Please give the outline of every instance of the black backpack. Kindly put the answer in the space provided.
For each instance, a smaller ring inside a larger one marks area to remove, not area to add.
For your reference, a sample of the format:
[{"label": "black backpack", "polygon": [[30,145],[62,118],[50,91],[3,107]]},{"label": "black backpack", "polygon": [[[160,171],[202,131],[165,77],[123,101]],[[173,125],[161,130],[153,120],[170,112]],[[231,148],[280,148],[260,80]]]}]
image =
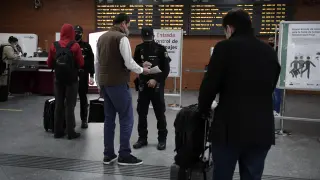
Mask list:
[{"label": "black backpack", "polygon": [[211,153],[211,147],[207,147],[206,144],[207,144],[210,131],[211,122],[213,115],[213,111],[205,117],[199,115],[197,103],[189,106],[182,108],[179,113],[178,113],[174,122],[175,132],[175,150],[176,154],[174,158],[175,162],[179,167],[178,179],[188,179],[188,173],[200,166],[203,171],[203,175],[206,176],[205,169],[211,165],[209,160],[204,161],[203,159],[205,151],[209,148],[209,153]]},{"label": "black backpack", "polygon": [[0,76],[6,69],[6,63],[4,62],[4,58],[2,57],[3,53],[4,47],[9,46],[11,45],[0,45]]},{"label": "black backpack", "polygon": [[76,42],[72,41],[68,43],[66,47],[61,47],[59,43],[60,42],[54,42],[54,45],[56,49],[56,55],[54,64],[55,76],[56,80],[61,83],[68,84],[70,84],[78,81],[78,67],[74,58],[73,52],[71,50],[71,46]]}]

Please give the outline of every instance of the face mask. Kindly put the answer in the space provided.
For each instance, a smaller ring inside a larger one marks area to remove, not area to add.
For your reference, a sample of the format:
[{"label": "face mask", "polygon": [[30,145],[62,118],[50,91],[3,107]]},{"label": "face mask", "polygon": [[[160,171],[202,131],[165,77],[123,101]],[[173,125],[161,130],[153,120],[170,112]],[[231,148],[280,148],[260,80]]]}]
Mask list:
[{"label": "face mask", "polygon": [[125,28],[125,32],[126,36],[129,36],[129,32],[130,33],[128,28]]},{"label": "face mask", "polygon": [[82,34],[76,34],[75,36],[75,40],[78,41],[80,41],[82,38]]},{"label": "face mask", "polygon": [[268,44],[272,47],[274,47],[274,43],[270,43]]},{"label": "face mask", "polygon": [[226,38],[229,39],[230,38],[232,34],[231,29],[228,25],[225,31]]}]

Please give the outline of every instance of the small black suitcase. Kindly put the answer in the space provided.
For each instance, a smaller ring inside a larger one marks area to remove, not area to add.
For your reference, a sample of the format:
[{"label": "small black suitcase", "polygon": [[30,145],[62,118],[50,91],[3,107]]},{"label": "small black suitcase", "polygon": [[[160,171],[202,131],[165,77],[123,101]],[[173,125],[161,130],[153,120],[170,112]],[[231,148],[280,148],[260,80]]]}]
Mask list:
[{"label": "small black suitcase", "polygon": [[4,102],[8,101],[9,91],[8,90],[8,86],[7,85],[3,86],[0,85],[0,102]]},{"label": "small black suitcase", "polygon": [[[212,159],[212,150],[210,140],[209,141],[211,125],[213,120],[213,111],[211,111],[211,112],[206,118],[203,131],[204,131],[203,138],[204,140],[202,146],[203,144],[203,150],[199,159],[199,161],[187,169],[182,169],[175,163],[171,166],[170,171],[170,180],[210,180],[214,177],[213,176],[214,167]],[[188,111],[193,111],[193,112],[197,109],[197,105],[189,105],[191,106],[185,108],[189,108],[189,110]],[[190,114],[185,113],[185,117],[190,118],[196,118],[197,116],[193,117],[192,113]],[[176,139],[175,142],[177,146],[177,143],[178,139]],[[183,113],[188,112],[186,111],[183,112]],[[182,117],[184,116],[180,116],[180,118]],[[176,129],[176,124],[175,127]]]},{"label": "small black suitcase", "polygon": [[104,100],[101,98],[97,98],[99,99],[91,100],[90,99],[89,115],[88,122],[91,123],[104,123],[105,116],[104,115]]},{"label": "small black suitcase", "polygon": [[[200,164],[191,170],[190,169],[185,172],[182,176],[187,176],[185,177],[179,177],[179,166],[175,164],[173,164],[170,169],[170,180],[178,180],[179,178],[182,179],[189,180],[187,179],[196,180],[212,180],[213,174],[213,165],[207,166],[204,164],[200,165]],[[200,166],[204,165],[207,167],[202,167]]]},{"label": "small black suitcase", "polygon": [[[43,125],[46,132],[48,132],[50,130],[53,134],[54,132],[54,120],[55,104],[55,98],[52,98],[45,101],[43,116]],[[63,129],[64,128],[65,130],[66,126],[66,121],[64,121]]]},{"label": "small black suitcase", "polygon": [[45,131],[47,131],[52,130],[50,131],[54,132],[54,119],[55,103],[55,98],[52,98],[45,101],[43,116],[43,123]]}]

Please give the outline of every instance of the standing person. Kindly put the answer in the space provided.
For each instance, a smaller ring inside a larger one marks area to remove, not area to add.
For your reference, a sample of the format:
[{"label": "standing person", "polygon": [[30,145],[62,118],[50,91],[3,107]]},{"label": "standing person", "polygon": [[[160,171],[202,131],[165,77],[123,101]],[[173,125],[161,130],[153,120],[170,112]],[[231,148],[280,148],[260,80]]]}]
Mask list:
[{"label": "standing person", "polygon": [[153,67],[158,66],[162,72],[157,74],[149,75],[139,75],[139,91],[138,104],[137,111],[139,116],[138,127],[139,138],[137,142],[133,145],[133,148],[138,149],[148,144],[147,137],[148,133],[147,126],[147,118],[149,106],[151,100],[157,120],[158,136],[158,144],[157,149],[162,150],[166,149],[167,127],[165,112],[166,109],[165,104],[164,93],[165,81],[170,71],[170,58],[165,47],[155,42],[154,39],[153,28],[149,27],[144,27],[141,31],[141,35],[143,42],[136,47],[134,55],[134,60],[140,65],[144,67],[148,67],[149,66]]},{"label": "standing person", "polygon": [[132,98],[130,89],[128,83],[130,79],[130,70],[138,74],[151,72],[148,68],[141,68],[133,59],[130,44],[128,38],[129,32],[128,28],[130,24],[130,17],[124,13],[120,13],[113,21],[113,25],[109,30],[109,31],[101,35],[97,43],[97,60],[96,64],[99,68],[97,74],[99,75],[98,82],[104,97],[104,110],[105,114],[104,133],[104,143],[105,147],[104,154],[104,164],[109,164],[117,159],[117,156],[114,151],[114,137],[116,112],[119,114],[120,132],[120,146],[118,164],[121,165],[139,165],[144,162],[131,154],[130,141],[134,121],[132,103]]},{"label": "standing person", "polygon": [[78,82],[78,70],[83,67],[84,61],[81,50],[79,44],[75,42],[75,32],[73,26],[69,24],[64,24],[61,29],[60,36],[60,41],[55,42],[51,45],[47,62],[49,68],[53,68],[55,71],[55,98],[54,127],[54,138],[61,138],[65,136],[63,125],[65,120],[67,131],[68,139],[74,139],[80,137],[80,133],[76,133],[74,129],[75,125],[75,118],[74,111],[76,104],[77,100]]},{"label": "standing person", "polygon": [[[80,69],[79,70],[79,87],[78,92],[80,100],[80,116],[82,123],[80,127],[84,129],[88,128],[88,120],[87,122],[88,114],[88,101],[87,97],[88,89],[88,84],[89,82],[91,86],[92,85],[94,84],[94,72],[95,74],[94,65],[94,55],[92,51],[92,49],[89,43],[82,40],[83,34],[83,29],[81,26],[77,25],[75,27],[74,25],[75,35],[75,39],[80,46],[81,50],[82,50],[82,54],[84,58],[84,67]],[[90,80],[89,77],[89,73],[90,75]]]},{"label": "standing person", "polygon": [[11,73],[10,68],[11,60],[15,60],[19,59],[19,55],[17,50],[18,40],[16,37],[12,36],[10,36],[8,40],[8,43],[2,44],[0,46],[0,102],[4,102],[8,100],[10,83],[10,75]]},{"label": "standing person", "polygon": [[0,46],[0,64],[0,75],[6,70],[10,63],[10,60],[15,60],[19,58],[19,56],[17,48],[18,44],[18,40],[16,37],[12,36],[11,35],[8,39],[8,43],[2,44]]},{"label": "standing person", "polygon": [[[239,165],[241,179],[261,180],[264,168],[265,159],[271,146],[275,144],[273,105],[272,95],[277,83],[280,72],[280,67],[276,53],[270,46],[255,37],[253,33],[252,25],[249,14],[245,11],[241,9],[236,9],[228,12],[223,21],[223,25],[227,39],[218,43],[215,47],[208,66],[208,70],[202,82],[200,89],[198,102],[200,114],[205,114],[209,112],[212,103],[219,92],[219,103],[215,110],[214,118],[211,131],[212,151],[212,156],[214,164],[213,180],[232,180],[237,161]],[[249,90],[250,87],[255,87],[254,91]]]},{"label": "standing person", "polygon": [[275,43],[275,39],[274,36],[270,36],[268,39],[268,44],[273,48],[274,48],[275,51],[278,52],[278,47]]}]

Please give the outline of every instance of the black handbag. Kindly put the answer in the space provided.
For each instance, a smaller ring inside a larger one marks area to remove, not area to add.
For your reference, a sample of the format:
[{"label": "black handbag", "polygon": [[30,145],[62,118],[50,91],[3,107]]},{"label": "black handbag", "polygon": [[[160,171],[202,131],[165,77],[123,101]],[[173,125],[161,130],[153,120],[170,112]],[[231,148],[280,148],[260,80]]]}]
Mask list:
[{"label": "black handbag", "polygon": [[90,101],[89,111],[89,115],[88,122],[91,123],[104,123],[105,116],[104,115],[104,100],[101,98],[97,98],[99,99],[91,100]]}]

